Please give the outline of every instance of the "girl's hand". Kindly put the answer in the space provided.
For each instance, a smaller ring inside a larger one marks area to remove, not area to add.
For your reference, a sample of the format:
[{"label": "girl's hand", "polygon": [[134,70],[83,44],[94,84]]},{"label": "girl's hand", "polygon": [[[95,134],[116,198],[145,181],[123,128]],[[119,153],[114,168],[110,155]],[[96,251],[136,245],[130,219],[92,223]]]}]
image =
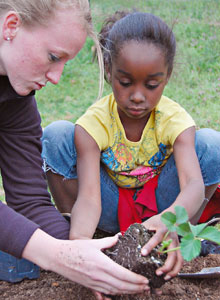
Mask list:
[{"label": "girl's hand", "polygon": [[[142,249],[142,255],[146,256],[147,255],[151,252],[151,250],[161,243],[164,238],[165,234],[167,233],[167,229],[165,225],[161,222],[160,217],[161,219],[161,215],[156,215],[147,220],[148,221],[143,222],[143,225],[148,229],[152,231],[156,231],[154,235]],[[164,278],[168,280],[178,274],[181,268],[183,263],[183,259],[181,255],[180,250],[174,250],[176,251],[169,252],[166,260],[164,265],[161,267],[157,269],[156,274],[159,276],[163,274],[166,274]],[[172,239],[172,241],[168,248],[168,249],[172,249],[178,247],[179,247],[179,242],[178,237],[176,233],[171,233],[167,236],[167,240]]]},{"label": "girl's hand", "polygon": [[96,300],[111,300],[111,298],[107,297],[100,293],[95,291],[93,291],[94,294],[96,298]]}]

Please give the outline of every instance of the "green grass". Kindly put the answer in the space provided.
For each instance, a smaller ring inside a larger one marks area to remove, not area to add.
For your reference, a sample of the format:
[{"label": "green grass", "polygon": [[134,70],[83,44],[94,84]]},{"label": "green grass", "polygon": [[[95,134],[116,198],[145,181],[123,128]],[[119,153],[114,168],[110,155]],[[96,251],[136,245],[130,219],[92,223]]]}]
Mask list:
[{"label": "green grass", "polygon": [[[177,54],[175,68],[169,83],[165,89],[164,94],[181,104],[192,116],[196,122],[198,127],[209,127],[220,130],[220,27],[220,9],[219,0],[123,0],[91,0],[92,13],[96,31],[100,29],[103,18],[117,10],[128,9],[134,9],[152,13],[160,17],[171,26],[172,26],[177,40]],[[65,119],[74,122],[97,97],[98,93],[99,70],[96,63],[92,63],[92,49],[93,42],[88,38],[86,44],[76,58],[65,66],[64,72],[59,84],[56,87],[49,84],[43,89],[36,94],[39,110],[41,114],[43,128],[54,120]],[[110,92],[110,87],[105,85],[104,96]],[[0,199],[4,198],[0,194]]]}]

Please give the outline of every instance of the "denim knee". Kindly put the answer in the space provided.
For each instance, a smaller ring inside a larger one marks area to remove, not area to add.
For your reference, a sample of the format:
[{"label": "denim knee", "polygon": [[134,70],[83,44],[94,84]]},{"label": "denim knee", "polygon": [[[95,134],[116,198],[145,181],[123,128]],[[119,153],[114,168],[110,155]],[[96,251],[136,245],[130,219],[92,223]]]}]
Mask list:
[{"label": "denim knee", "polygon": [[198,158],[205,186],[206,185],[207,186],[218,183],[220,182],[220,132],[218,132],[212,129],[206,128],[197,131],[196,134],[195,145]]},{"label": "denim knee", "polygon": [[45,128],[43,132],[42,141],[42,156],[44,163],[44,170],[45,172],[49,170],[53,172],[61,175],[68,179],[76,178],[76,151],[74,143],[74,132],[75,126],[72,122],[60,120],[52,123]]},{"label": "denim knee", "polygon": [[[220,182],[220,133],[214,130],[210,129],[203,129],[196,131],[195,147],[200,166],[203,178],[204,184],[207,186],[218,183]],[[168,207],[174,202],[180,191],[178,174],[176,169],[175,160],[173,155],[171,155],[159,176],[158,182],[158,186],[156,190],[156,195],[158,211],[160,213]]]}]

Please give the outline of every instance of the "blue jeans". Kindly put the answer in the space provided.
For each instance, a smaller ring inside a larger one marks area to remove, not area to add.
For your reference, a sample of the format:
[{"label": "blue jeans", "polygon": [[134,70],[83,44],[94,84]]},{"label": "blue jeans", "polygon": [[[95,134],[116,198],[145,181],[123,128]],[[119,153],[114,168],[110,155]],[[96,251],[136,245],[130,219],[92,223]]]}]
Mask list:
[{"label": "blue jeans", "polygon": [[[77,156],[74,141],[74,133],[75,125],[68,121],[56,121],[47,126],[43,133],[42,142],[43,148],[42,153],[42,157],[44,161],[44,172],[50,170],[55,173],[62,175],[67,179],[77,179],[77,173],[76,166]],[[201,129],[196,132],[195,146],[201,169],[204,182],[206,186],[212,185],[220,182],[220,132],[210,129]],[[117,212],[118,208],[118,199],[119,197],[118,188],[101,165],[101,172],[100,176],[101,182],[101,190],[102,212],[98,227],[103,230],[114,233],[119,232],[119,228]],[[159,213],[168,207],[174,202],[180,191],[178,176],[173,155],[172,154],[163,168],[158,180],[158,186],[156,190],[156,198],[158,210]]]}]

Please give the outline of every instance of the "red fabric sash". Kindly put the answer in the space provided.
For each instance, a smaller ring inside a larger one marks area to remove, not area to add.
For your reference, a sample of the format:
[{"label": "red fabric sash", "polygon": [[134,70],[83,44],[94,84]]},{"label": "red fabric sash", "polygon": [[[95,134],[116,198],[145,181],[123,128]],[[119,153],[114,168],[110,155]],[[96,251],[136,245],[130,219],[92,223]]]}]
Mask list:
[{"label": "red fabric sash", "polygon": [[199,223],[203,223],[206,222],[214,216],[218,214],[220,215],[220,185],[219,185],[214,194],[206,206],[200,218]]},{"label": "red fabric sash", "polygon": [[118,213],[118,217],[120,229],[121,232],[125,232],[130,225],[134,223],[141,223],[143,218],[150,217],[156,215],[158,211],[156,203],[155,190],[157,187],[158,179],[158,175],[144,184],[143,189],[137,192],[137,199],[135,200],[133,199],[136,189],[127,189],[119,187],[119,194]]},{"label": "red fabric sash", "polygon": [[[130,225],[134,223],[142,223],[142,219],[156,215],[158,212],[156,201],[155,191],[157,187],[158,181],[158,175],[157,175],[146,183],[141,190],[137,192],[137,197],[136,202],[133,198],[136,190],[134,189],[127,189],[119,187],[118,217],[120,229],[121,232],[125,232]],[[215,215],[218,214],[220,215],[220,184],[214,194],[208,203],[202,214],[198,223],[202,223],[206,222],[210,219]]]}]

